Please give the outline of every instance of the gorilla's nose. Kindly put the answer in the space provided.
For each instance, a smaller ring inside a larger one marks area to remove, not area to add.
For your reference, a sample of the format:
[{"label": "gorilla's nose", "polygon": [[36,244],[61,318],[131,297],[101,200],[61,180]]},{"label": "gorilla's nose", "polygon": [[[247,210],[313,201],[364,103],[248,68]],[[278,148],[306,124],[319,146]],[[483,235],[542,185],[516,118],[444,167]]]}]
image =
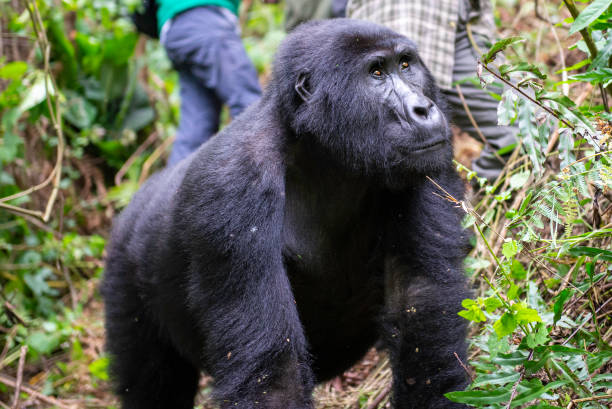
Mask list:
[{"label": "gorilla's nose", "polygon": [[409,112],[412,120],[419,122],[427,121],[429,118],[433,107],[433,103],[428,99],[424,97],[420,97],[413,105],[409,107]]},{"label": "gorilla's nose", "polygon": [[408,105],[407,110],[411,120],[421,126],[428,127],[434,127],[440,125],[440,114],[436,105],[428,98],[423,95],[413,95],[407,102]]}]

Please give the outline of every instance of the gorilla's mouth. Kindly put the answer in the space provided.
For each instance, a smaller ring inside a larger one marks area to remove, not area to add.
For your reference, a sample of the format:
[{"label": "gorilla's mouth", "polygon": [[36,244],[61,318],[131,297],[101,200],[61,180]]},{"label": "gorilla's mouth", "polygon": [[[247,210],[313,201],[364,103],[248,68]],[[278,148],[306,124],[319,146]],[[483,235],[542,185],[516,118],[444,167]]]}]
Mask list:
[{"label": "gorilla's mouth", "polygon": [[410,153],[425,153],[427,152],[436,150],[442,147],[446,144],[446,140],[444,139],[435,139],[437,140],[430,141],[420,146],[415,147],[411,147],[411,149],[407,151]]}]

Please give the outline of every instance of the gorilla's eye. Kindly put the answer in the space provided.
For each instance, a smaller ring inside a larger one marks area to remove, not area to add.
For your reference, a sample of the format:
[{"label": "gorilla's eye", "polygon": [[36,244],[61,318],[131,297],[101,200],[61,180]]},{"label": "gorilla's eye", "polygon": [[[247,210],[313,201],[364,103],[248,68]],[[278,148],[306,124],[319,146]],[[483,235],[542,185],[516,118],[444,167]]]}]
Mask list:
[{"label": "gorilla's eye", "polygon": [[402,61],[401,64],[402,69],[410,68],[409,67],[409,63],[406,61]]},{"label": "gorilla's eye", "polygon": [[374,77],[374,78],[381,79],[383,76],[383,72],[382,70],[379,66],[375,66],[370,69],[370,75]]}]

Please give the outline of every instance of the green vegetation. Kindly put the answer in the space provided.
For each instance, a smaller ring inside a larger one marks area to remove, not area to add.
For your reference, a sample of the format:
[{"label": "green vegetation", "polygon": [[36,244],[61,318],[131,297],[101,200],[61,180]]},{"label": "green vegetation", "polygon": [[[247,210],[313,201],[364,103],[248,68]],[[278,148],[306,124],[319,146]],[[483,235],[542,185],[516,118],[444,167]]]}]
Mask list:
[{"label": "green vegetation", "polygon": [[[0,407],[14,407],[17,385],[19,402],[35,401],[43,407],[115,407],[117,403],[108,391],[107,359],[103,352],[102,306],[97,291],[110,220],[129,200],[142,181],[162,165],[176,128],[178,113],[177,78],[158,43],[138,36],[129,21],[129,12],[139,1],[83,0],[27,0],[21,1],[0,1]],[[482,186],[483,195],[472,204],[447,197],[466,210],[465,226],[474,230],[474,247],[465,267],[476,289],[474,300],[465,300],[460,315],[472,322],[470,361],[463,363],[473,381],[468,391],[449,394],[449,398],[481,408],[608,408],[612,400],[612,116],[609,111],[612,82],[612,0],[564,1],[562,5],[530,0],[498,0],[496,17],[506,39],[499,42],[482,58],[480,81],[507,83],[498,111],[500,123],[519,123],[520,139],[502,176],[491,185],[458,163],[459,172]],[[265,82],[274,51],[282,38],[282,5],[263,5],[255,1],[243,20],[244,44]],[[317,390],[321,406],[331,408],[384,406],[388,399],[388,369],[383,356],[370,359],[360,383],[334,392],[328,385]],[[204,387],[200,407],[207,407]],[[496,56],[503,50],[507,62]]]}]

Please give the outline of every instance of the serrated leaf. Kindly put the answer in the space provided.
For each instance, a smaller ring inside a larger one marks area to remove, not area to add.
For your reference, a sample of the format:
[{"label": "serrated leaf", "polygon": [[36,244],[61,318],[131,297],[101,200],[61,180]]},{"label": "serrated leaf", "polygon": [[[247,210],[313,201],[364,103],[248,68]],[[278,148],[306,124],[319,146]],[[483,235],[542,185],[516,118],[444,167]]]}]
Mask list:
[{"label": "serrated leaf", "polygon": [[594,60],[592,61],[591,68],[604,68],[608,66],[609,60],[612,55],[612,38],[609,38],[607,42],[604,46],[600,48]]},{"label": "serrated leaf", "polygon": [[506,312],[494,323],[493,327],[499,339],[514,332],[518,325],[518,324],[515,318],[512,314]]},{"label": "serrated leaf", "polygon": [[508,259],[510,259],[515,256],[518,252],[518,244],[515,240],[505,241],[502,247],[502,252],[504,256]]},{"label": "serrated leaf", "polygon": [[570,28],[569,35],[573,34],[583,29],[598,18],[603,12],[607,10],[610,5],[612,4],[612,0],[595,0],[580,13],[573,23]]},{"label": "serrated leaf", "polygon": [[528,179],[531,173],[527,170],[528,171],[519,172],[512,175],[509,182],[512,189],[515,190],[524,186]]},{"label": "serrated leaf", "polygon": [[542,321],[538,313],[535,309],[521,307],[523,308],[518,308],[516,313],[515,318],[518,323],[525,323],[523,324],[534,322],[540,322]]},{"label": "serrated leaf", "polygon": [[575,79],[584,82],[588,82],[594,84],[601,84],[606,88],[612,81],[612,68],[603,67],[605,68],[598,68],[581,74],[577,74],[570,77],[571,79]]},{"label": "serrated leaf", "polygon": [[548,77],[541,72],[539,68],[533,64],[525,62],[521,62],[515,65],[504,64],[500,66],[499,70],[502,75],[506,75],[513,72],[527,72],[531,73],[540,79],[545,79]]},{"label": "serrated leaf", "polygon": [[498,308],[502,306],[503,304],[499,298],[497,297],[489,297],[484,300],[484,303],[486,311],[490,313],[494,311]]},{"label": "serrated leaf", "polygon": [[497,54],[506,49],[510,45],[515,43],[524,41],[523,37],[515,36],[516,37],[511,37],[500,40],[496,42],[482,58],[483,64],[487,64],[494,60]]}]

